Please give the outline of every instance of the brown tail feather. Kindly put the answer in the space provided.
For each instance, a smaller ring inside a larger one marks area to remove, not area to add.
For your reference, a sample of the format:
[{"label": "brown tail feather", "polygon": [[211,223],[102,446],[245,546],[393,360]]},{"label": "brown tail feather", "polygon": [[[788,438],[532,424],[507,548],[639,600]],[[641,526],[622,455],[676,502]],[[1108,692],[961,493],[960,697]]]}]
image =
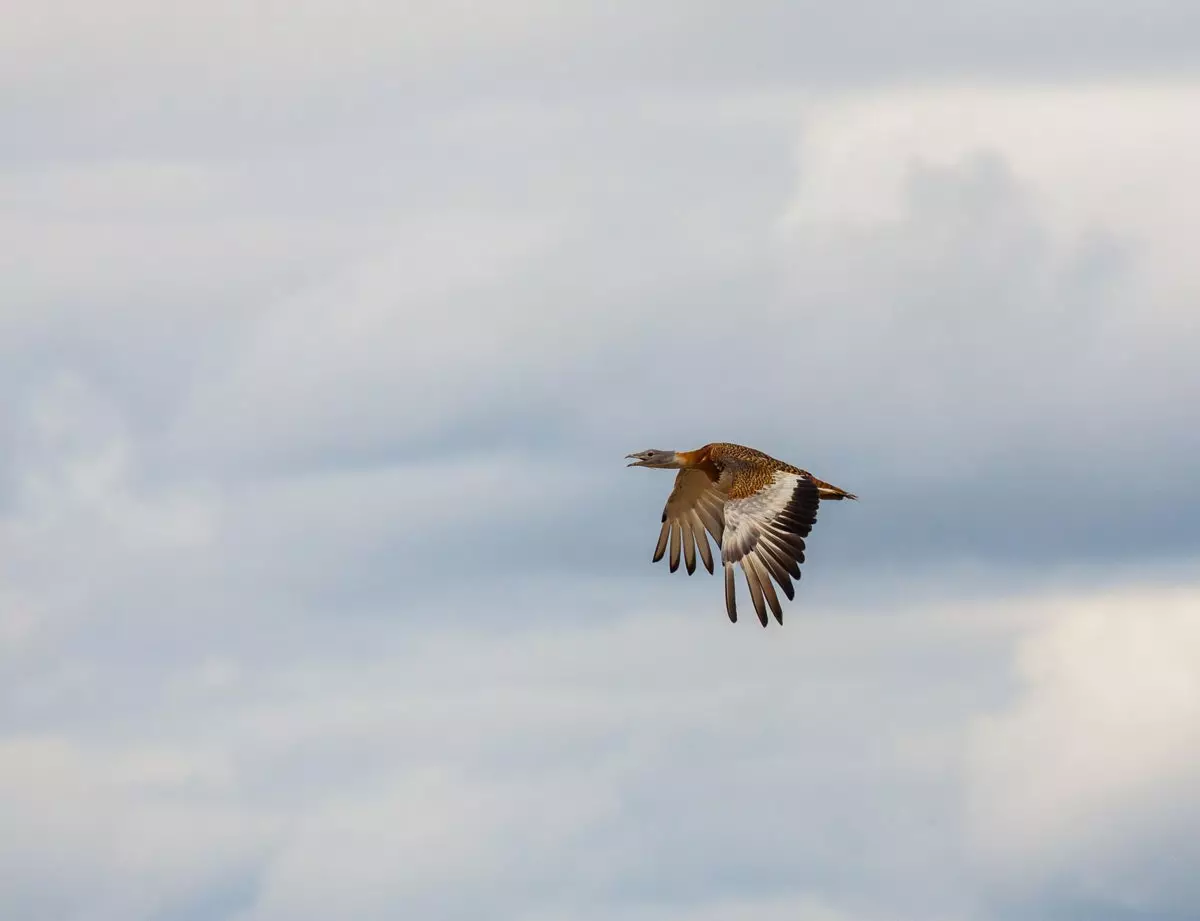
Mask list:
[{"label": "brown tail feather", "polygon": [[846,499],[857,500],[858,496],[842,489],[831,484],[812,477],[813,482],[817,485],[819,493],[820,500],[841,500]]}]

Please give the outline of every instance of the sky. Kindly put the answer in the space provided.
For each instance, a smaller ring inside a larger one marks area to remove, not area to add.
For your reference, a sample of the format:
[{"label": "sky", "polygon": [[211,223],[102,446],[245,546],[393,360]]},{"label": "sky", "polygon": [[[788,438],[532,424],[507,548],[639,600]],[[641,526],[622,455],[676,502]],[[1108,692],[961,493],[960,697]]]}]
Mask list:
[{"label": "sky", "polygon": [[[1200,7],[1177,2],[744,2],[206,2],[0,0],[0,704],[0,915],[30,921],[321,921],[331,918],[469,921],[1182,921],[1200,915],[1200,278]],[[727,621],[719,578],[650,564],[672,474],[625,468],[624,454],[648,448],[690,450],[713,440],[750,444],[860,495],[860,502],[824,505],[783,627]]]}]

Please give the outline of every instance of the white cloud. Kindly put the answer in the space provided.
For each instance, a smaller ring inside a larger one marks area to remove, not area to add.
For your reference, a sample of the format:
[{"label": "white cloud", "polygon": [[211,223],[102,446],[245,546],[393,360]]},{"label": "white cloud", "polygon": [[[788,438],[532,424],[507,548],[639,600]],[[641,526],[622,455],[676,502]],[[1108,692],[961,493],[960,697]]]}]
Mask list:
[{"label": "white cloud", "polygon": [[[20,397],[49,366],[77,369],[126,408],[135,427],[153,417],[166,462],[280,464],[387,454],[397,445],[536,416],[595,444],[617,437],[770,439],[778,452],[806,451],[779,421],[804,419],[806,442],[837,445],[839,463],[883,450],[909,474],[970,476],[1014,443],[1050,454],[1063,442],[1159,471],[1188,439],[1185,396],[1200,389],[1192,356],[1199,346],[1188,310],[1200,281],[1182,243],[1196,235],[1186,189],[1200,186],[1200,139],[1187,117],[1198,92],[1192,83],[1086,84],[1043,91],[1005,86],[897,90],[829,96],[747,95],[706,108],[686,93],[607,113],[603,128],[554,102],[487,104],[375,135],[368,150],[352,135],[292,152],[261,151],[242,161],[142,157],[10,172],[5,183],[18,215],[4,226],[12,301],[29,305],[4,316],[12,358],[8,390]],[[788,177],[782,140],[799,125],[797,173]],[[1049,130],[1068,117],[1071,131]]]},{"label": "white cloud", "polygon": [[[571,871],[560,855],[588,828],[612,810],[611,794],[587,778],[541,776],[537,782],[494,782],[480,777],[462,778],[454,768],[443,764],[435,768],[399,773],[389,785],[372,786],[367,796],[348,791],[307,815],[269,865],[255,907],[242,916],[247,919],[326,918],[331,912],[348,911],[361,918],[385,918],[401,904],[442,917],[478,912],[488,890],[506,901],[522,889]],[[509,914],[513,908],[494,904],[494,909]]]},{"label": "white cloud", "polygon": [[98,101],[109,115],[136,112],[161,116],[181,107],[201,116],[217,110],[272,117],[349,101],[468,88],[475,94],[576,90],[582,94],[653,85],[737,87],[765,83],[867,84],[921,76],[1194,73],[1197,19],[1190,7],[1159,2],[1140,9],[1136,18],[1121,10],[1062,0],[1050,6],[1025,1],[1000,4],[987,0],[952,8],[927,0],[899,10],[868,0],[831,8],[814,2],[742,4],[735,10],[719,3],[610,3],[515,0],[482,5],[453,0],[437,4],[370,0],[243,4],[222,0],[172,11],[146,0],[115,0],[101,9],[80,0],[37,4],[16,0],[6,7],[6,30],[0,37],[0,82],[19,86],[50,109],[67,99]]},{"label": "white cloud", "polygon": [[484,6],[456,1],[432,5],[413,2],[388,3],[372,0],[341,4],[318,0],[287,4],[269,3],[248,6],[227,0],[180,8],[169,14],[162,6],[145,0],[118,0],[100,9],[88,3],[67,0],[45,5],[14,3],[0,47],[0,79],[14,84],[20,80],[52,101],[57,94],[124,87],[145,98],[160,87],[138,85],[138,77],[151,71],[168,87],[200,87],[227,97],[280,93],[303,84],[306,94],[368,80],[382,70],[416,78],[450,57],[519,49],[571,28],[585,10],[542,0],[520,0]]},{"label": "white cloud", "polygon": [[[12,440],[10,483],[5,493],[5,513],[0,516],[0,574],[7,589],[0,598],[0,634],[14,640],[16,654],[0,657],[0,661],[22,671],[45,655],[54,662],[55,652],[79,624],[94,620],[99,609],[111,616],[132,603],[131,589],[141,585],[153,593],[180,562],[211,552],[220,526],[219,511],[198,484],[173,482],[166,489],[146,485],[143,457],[119,410],[74,375],[57,375],[24,405],[17,403],[15,429],[21,436]],[[13,696],[20,699],[25,689],[14,688]]]},{"label": "white cloud", "polygon": [[104,919],[151,917],[214,886],[221,887],[237,879],[248,861],[263,859],[276,827],[270,816],[257,814],[252,804],[228,802],[228,765],[201,749],[155,749],[149,746],[83,745],[71,740],[44,735],[7,737],[0,741],[0,786],[5,833],[0,844],[0,863],[5,869],[6,884],[0,889],[0,901],[8,912],[30,919],[81,917]]},{"label": "white cloud", "polygon": [[[537,345],[565,326],[555,304],[516,304],[502,293],[514,274],[535,272],[548,259],[548,229],[537,220],[510,220],[470,214],[396,224],[386,246],[365,254],[303,294],[263,307],[223,376],[196,392],[195,403],[180,422],[178,435],[186,441],[218,435],[217,447],[235,452],[312,447],[327,448],[331,435],[353,450],[365,441],[403,441],[462,412],[464,405],[493,396],[504,380],[487,387],[483,379],[496,377],[499,364],[519,367],[522,360],[535,360]],[[554,356],[546,356],[539,364],[554,363]]]},{"label": "white cloud", "polygon": [[1200,127],[1186,115],[1200,105],[1200,88],[1193,82],[1128,82],[1055,86],[996,84],[951,88],[939,85],[839,95],[805,104],[805,126],[798,153],[800,183],[785,224],[881,224],[903,219],[907,184],[913,168],[949,168],[982,153],[1000,156],[1026,195],[1026,202],[1055,236],[1070,238],[1104,230],[1136,244],[1138,263],[1146,268],[1147,315],[1177,320],[1183,305],[1177,296],[1200,290],[1200,280],[1186,256],[1186,241],[1200,232],[1200,217],[1179,192],[1200,185]]},{"label": "white cloud", "polygon": [[1200,595],[1193,589],[1154,589],[1039,605],[1036,623],[1021,642],[1016,661],[1017,696],[1010,706],[977,722],[972,734],[968,772],[971,828],[985,868],[1006,886],[1029,889],[1056,883],[1078,897],[1130,903],[1148,912],[1184,910],[1200,892],[1178,868],[1198,856],[1194,844],[1200,831]]},{"label": "white cloud", "polygon": [[98,608],[133,630],[144,616],[151,631],[224,628],[243,620],[242,606],[255,607],[257,623],[272,623],[267,610],[331,590],[352,596],[371,573],[412,590],[412,602],[464,591],[461,578],[484,567],[528,559],[532,549],[513,543],[533,522],[549,523],[589,485],[584,474],[565,461],[514,450],[483,450],[451,459],[396,459],[348,469],[333,466],[242,481],[226,481],[211,469],[165,477],[154,467],[160,459],[129,429],[119,408],[72,375],[63,375],[38,392],[18,419],[19,439],[5,515],[0,518],[0,570],[6,586],[0,597],[0,659],[53,655],[55,647],[92,622]]},{"label": "white cloud", "polygon": [[[385,455],[399,443],[435,439],[457,430],[513,427],[512,413],[559,421],[585,441],[609,441],[617,430],[662,438],[771,438],[782,453],[779,419],[803,419],[810,441],[839,445],[840,460],[884,446],[911,474],[970,476],[1010,444],[1137,453],[1121,460],[1154,466],[1176,456],[1161,439],[1187,440],[1182,396],[1200,388],[1191,357],[1198,345],[1186,307],[1200,280],[1177,241],[1193,237],[1180,190],[1200,186],[1200,140],[1182,115],[1197,95],[1191,84],[1148,87],[1092,86],[1058,90],[1046,103],[1022,89],[900,91],[820,101],[775,98],[738,131],[765,139],[736,152],[686,157],[697,138],[712,148],[731,130],[683,97],[678,112],[661,102],[616,124],[659,138],[658,152],[619,146],[617,163],[585,121],[547,104],[429,134],[425,157],[452,156],[482,204],[462,209],[420,207],[389,215],[373,207],[337,216],[339,234],[280,238],[284,255],[265,244],[276,193],[252,195],[255,219],[222,243],[197,239],[189,266],[170,265],[174,277],[196,284],[202,268],[238,249],[237,264],[255,267],[221,305],[232,332],[190,375],[169,436],[173,450],[208,460],[286,463],[296,457]],[[803,123],[796,187],[753,168],[770,147],[762,126],[782,134]],[[1071,112],[1077,140],[1038,145],[1058,110]],[[311,163],[325,177],[361,169],[346,149]],[[191,330],[209,308],[196,300],[180,329]],[[1159,138],[1143,157],[1128,144],[1130,135]],[[495,149],[505,156],[497,165],[462,153]],[[527,191],[524,210],[511,201],[513,180]],[[660,176],[659,156],[682,164]],[[1139,433],[1112,443],[1116,430]],[[541,157],[549,167],[526,172]]]},{"label": "white cloud", "polygon": [[[834,905],[813,896],[800,893],[759,897],[751,896],[690,904],[675,902],[635,906],[625,909],[581,910],[564,913],[540,912],[520,917],[519,921],[550,921],[557,918],[563,921],[601,921],[606,918],[615,921],[724,921],[728,919],[752,917],[761,921],[872,921],[879,916],[872,912],[863,914]],[[935,921],[934,916],[927,916],[926,921]]]},{"label": "white cloud", "polygon": [[[805,103],[795,192],[776,229],[783,291],[773,314],[777,324],[800,313],[809,325],[808,373],[820,379],[830,415],[858,416],[875,444],[885,431],[905,442],[898,462],[941,475],[984,467],[1008,443],[1053,454],[1056,441],[1070,454],[1128,452],[1127,464],[1175,464],[1195,442],[1179,395],[1200,392],[1194,357],[1200,347],[1200,328],[1189,319],[1200,277],[1184,249],[1200,229],[1195,211],[1181,204],[1181,191],[1200,188],[1200,133],[1186,116],[1200,97],[1194,83],[1019,87],[996,85],[955,89],[938,86],[841,95]],[[1150,452],[1145,446],[1170,430],[1170,443]]]}]

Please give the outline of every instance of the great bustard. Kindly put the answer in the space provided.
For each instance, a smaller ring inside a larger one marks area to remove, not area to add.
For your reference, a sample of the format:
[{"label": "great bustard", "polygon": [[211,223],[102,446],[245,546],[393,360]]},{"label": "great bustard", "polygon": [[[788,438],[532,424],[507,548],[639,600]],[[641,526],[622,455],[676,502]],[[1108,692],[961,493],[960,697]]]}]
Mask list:
[{"label": "great bustard", "polygon": [[734,565],[741,565],[758,618],[764,627],[768,624],[767,605],[782,626],[782,608],[772,582],[773,577],[789,599],[795,598],[792,579],[800,580],[800,565],[805,559],[806,539],[815,523],[819,500],[858,499],[855,495],[752,448],[730,443],[711,443],[691,452],[649,450],[627,455],[633,466],[680,470],[662,514],[662,525],[652,562],[661,560],[670,542],[670,572],[678,569],[681,545],[687,573],[695,572],[697,549],[709,573],[715,571],[706,532],[710,533],[721,551],[724,573],[726,606],[730,621],[737,622]]}]

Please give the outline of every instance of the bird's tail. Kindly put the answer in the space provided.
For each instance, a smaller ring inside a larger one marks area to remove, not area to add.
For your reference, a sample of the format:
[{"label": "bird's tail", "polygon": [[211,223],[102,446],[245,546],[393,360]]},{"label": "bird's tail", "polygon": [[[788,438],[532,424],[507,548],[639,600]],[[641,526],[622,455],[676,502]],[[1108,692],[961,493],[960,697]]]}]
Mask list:
[{"label": "bird's tail", "polygon": [[858,496],[848,492],[836,486],[813,477],[813,482],[817,485],[819,494],[819,499],[824,500],[841,500],[846,499],[857,500]]}]

